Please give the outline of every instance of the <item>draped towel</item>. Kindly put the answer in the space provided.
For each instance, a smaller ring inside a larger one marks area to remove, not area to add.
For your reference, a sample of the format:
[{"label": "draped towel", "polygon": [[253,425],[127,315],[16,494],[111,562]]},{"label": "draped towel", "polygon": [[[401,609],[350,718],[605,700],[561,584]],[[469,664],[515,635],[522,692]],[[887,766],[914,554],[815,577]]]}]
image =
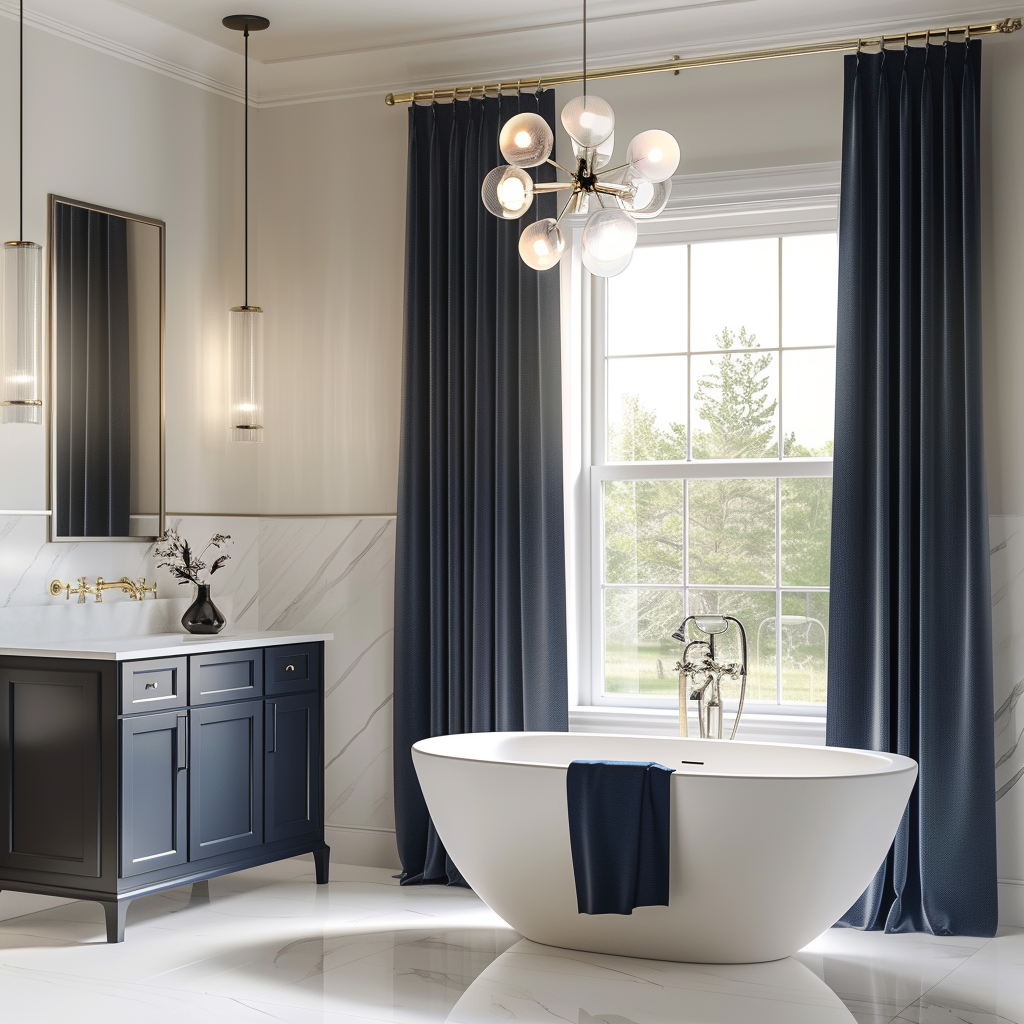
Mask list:
[{"label": "draped towel", "polygon": [[567,803],[570,839],[579,913],[629,915],[638,907],[669,904],[670,874],[670,781],[674,770],[654,762],[591,761],[579,760],[569,763],[566,779]]}]

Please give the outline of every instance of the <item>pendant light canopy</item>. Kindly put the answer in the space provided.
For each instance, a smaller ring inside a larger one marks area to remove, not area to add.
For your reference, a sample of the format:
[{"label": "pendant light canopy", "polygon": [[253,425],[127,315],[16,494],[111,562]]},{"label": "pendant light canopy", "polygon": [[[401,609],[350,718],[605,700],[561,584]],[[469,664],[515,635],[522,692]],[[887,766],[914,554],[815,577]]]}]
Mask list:
[{"label": "pendant light canopy", "polygon": [[223,18],[224,27],[244,33],[245,86],[244,181],[244,219],[245,300],[243,305],[232,307],[229,313],[229,412],[232,438],[238,442],[263,442],[263,309],[249,304],[248,288],[248,41],[250,32],[266,30],[270,23],[268,19],[253,15],[235,15]]},{"label": "pendant light canopy", "polygon": [[24,138],[24,96],[23,49],[24,5],[19,6],[19,240],[3,244],[0,271],[2,279],[0,334],[0,422],[43,424],[43,378],[44,372],[42,330],[42,249],[38,244],[24,240],[23,224]]},{"label": "pendant light canopy", "polygon": [[[561,124],[571,138],[576,170],[567,170],[550,159],[554,141],[549,125],[536,113],[519,113],[504,124],[499,135],[499,148],[507,163],[490,171],[483,181],[482,198],[487,211],[503,219],[518,219],[531,208],[534,195],[569,190],[571,195],[557,218],[542,218],[526,227],[520,235],[519,249],[522,260],[534,270],[546,270],[557,265],[566,247],[559,223],[566,212],[590,215],[582,236],[582,263],[592,274],[611,278],[628,267],[637,239],[636,221],[656,217],[667,205],[671,192],[671,178],[679,165],[680,153],[676,140],[667,132],[655,129],[639,133],[628,145],[625,162],[609,169],[614,146],[615,115],[608,102],[587,92],[586,61],[586,0],[583,4],[583,94],[567,102],[561,113]],[[537,183],[523,170],[547,162],[568,174],[570,181]]]}]

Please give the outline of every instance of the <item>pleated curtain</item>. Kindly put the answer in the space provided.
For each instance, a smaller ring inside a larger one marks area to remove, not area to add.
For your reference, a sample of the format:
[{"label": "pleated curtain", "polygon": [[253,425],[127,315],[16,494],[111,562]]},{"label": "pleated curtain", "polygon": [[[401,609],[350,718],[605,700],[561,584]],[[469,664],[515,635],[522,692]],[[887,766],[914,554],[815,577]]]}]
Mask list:
[{"label": "pleated curtain", "polygon": [[979,109],[982,44],[975,41],[848,56],[845,61],[834,485],[827,743],[902,753],[918,761],[921,774],[891,851],[871,885],[840,923],[857,928],[950,935],[993,936],[997,921],[995,840],[991,618],[987,505],[982,430]]},{"label": "pleated curtain", "polygon": [[[394,748],[395,813],[403,883],[463,883],[432,826],[411,760],[411,744],[425,737],[474,731],[567,729],[567,699],[560,353],[559,271],[534,272],[521,262],[517,249],[520,230],[539,217],[554,214],[554,199],[544,196],[521,221],[500,221],[484,209],[479,192],[486,172],[503,161],[498,150],[499,126],[519,111],[539,112],[554,126],[554,92],[411,107],[409,133],[403,388],[396,561]],[[544,165],[533,172],[538,180],[554,180],[554,169]]]}]

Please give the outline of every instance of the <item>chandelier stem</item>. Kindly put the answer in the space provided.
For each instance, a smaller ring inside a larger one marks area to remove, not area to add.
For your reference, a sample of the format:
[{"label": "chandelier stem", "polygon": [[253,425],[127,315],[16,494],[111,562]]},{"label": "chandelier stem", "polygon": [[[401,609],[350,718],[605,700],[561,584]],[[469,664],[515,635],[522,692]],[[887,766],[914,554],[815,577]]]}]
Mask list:
[{"label": "chandelier stem", "polygon": [[583,95],[587,96],[587,0],[583,0],[583,78],[582,87]]}]

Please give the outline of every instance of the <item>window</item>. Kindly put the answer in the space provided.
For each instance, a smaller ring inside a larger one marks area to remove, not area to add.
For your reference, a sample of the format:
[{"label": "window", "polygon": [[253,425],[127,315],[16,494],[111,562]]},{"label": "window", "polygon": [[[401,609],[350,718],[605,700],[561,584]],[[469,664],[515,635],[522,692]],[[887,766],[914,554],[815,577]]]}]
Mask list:
[{"label": "window", "polygon": [[[834,230],[665,244],[656,235],[643,238],[626,273],[607,281],[593,280],[593,429],[590,522],[591,671],[594,703],[675,707],[680,646],[670,635],[688,613],[732,613],[745,625],[749,656],[748,699],[761,707],[822,713],[827,691],[828,602],[836,316],[837,240]],[[735,700],[737,686],[723,693]]]}]

